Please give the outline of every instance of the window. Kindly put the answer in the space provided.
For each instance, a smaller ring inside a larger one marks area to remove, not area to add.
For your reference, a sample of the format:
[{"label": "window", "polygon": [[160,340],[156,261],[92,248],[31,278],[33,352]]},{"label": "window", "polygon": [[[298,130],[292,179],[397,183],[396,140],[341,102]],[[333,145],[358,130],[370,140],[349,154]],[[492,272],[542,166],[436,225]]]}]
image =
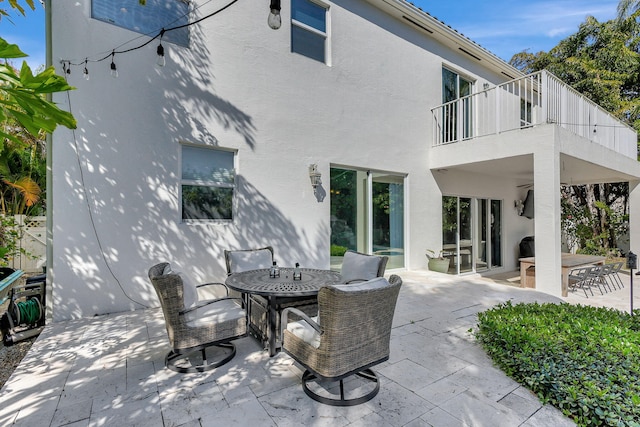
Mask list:
[{"label": "window", "polygon": [[235,186],[234,152],[215,149],[182,145],[182,178],[181,182],[182,220],[233,220],[233,202]]},{"label": "window", "polygon": [[472,94],[473,83],[453,71],[443,68],[442,73],[442,102],[445,104],[443,108],[443,127],[442,131],[443,142],[452,142],[472,137],[472,100],[468,96]]},{"label": "window", "polygon": [[520,112],[520,127],[527,127],[532,125],[532,103],[525,100],[526,99],[521,99]]},{"label": "window", "polygon": [[316,3],[310,0],[292,0],[291,7],[291,51],[308,57],[324,63],[326,62],[327,22],[326,16],[327,8]]},{"label": "window", "polygon": [[344,253],[348,249],[389,257],[386,269],[404,268],[405,264],[405,228],[404,224],[405,214],[405,176],[396,174],[331,167],[330,174],[331,250],[331,268],[339,271]]},{"label": "window", "polygon": [[[92,0],[92,18],[106,22],[138,33],[150,35],[152,37],[158,34],[162,28],[167,28],[189,24],[189,0],[146,0],[146,5],[141,5],[138,0]],[[164,34],[163,41],[168,41],[185,47],[189,47],[189,29],[187,27],[170,31]]]}]

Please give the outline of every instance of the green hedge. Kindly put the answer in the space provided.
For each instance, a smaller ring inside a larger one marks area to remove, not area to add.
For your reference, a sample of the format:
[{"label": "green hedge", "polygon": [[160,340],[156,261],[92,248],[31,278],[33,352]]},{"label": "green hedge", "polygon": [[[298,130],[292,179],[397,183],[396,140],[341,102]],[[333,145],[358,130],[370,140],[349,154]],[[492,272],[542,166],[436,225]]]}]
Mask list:
[{"label": "green hedge", "polygon": [[508,302],[479,314],[478,330],[474,334],[496,364],[508,375],[537,394],[541,401],[555,406],[581,426],[631,426],[640,427],[640,318],[617,310],[569,304],[512,304]]},{"label": "green hedge", "polygon": [[332,244],[330,250],[330,256],[344,256],[344,255],[348,249],[347,247]]}]

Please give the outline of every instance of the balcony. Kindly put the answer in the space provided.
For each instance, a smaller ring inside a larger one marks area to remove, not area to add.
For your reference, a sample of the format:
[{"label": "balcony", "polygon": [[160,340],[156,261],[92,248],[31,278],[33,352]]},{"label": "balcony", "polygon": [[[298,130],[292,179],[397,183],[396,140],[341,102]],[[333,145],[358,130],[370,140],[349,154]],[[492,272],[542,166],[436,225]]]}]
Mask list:
[{"label": "balcony", "polygon": [[511,131],[533,127],[544,124],[554,124],[588,140],[601,145],[633,159],[637,159],[637,136],[634,130],[547,71],[541,71],[447,103],[431,109],[433,120],[433,145],[438,146]]}]

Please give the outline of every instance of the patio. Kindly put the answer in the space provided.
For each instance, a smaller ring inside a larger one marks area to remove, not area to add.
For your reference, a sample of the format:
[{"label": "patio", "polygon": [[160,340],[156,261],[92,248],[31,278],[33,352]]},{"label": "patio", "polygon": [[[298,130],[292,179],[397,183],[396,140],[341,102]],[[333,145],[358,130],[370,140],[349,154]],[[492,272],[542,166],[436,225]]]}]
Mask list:
[{"label": "patio", "polygon": [[[372,401],[355,407],[339,408],[322,405],[309,399],[302,391],[299,379],[302,373],[289,357],[281,353],[270,359],[251,336],[236,341],[238,354],[230,363],[210,372],[199,374],[178,374],[164,368],[164,357],[169,349],[161,311],[157,309],[103,316],[48,325],[0,393],[0,424],[70,426],[128,425],[144,426],[273,425],[358,426],[568,426],[574,424],[553,407],[540,404],[537,398],[497,369],[468,332],[476,323],[476,314],[500,302],[559,302],[558,298],[532,290],[498,284],[479,277],[457,277],[421,271],[401,273],[404,281],[394,319],[390,360],[374,368],[381,378],[381,391]],[[572,303],[597,304],[599,300],[570,293]],[[628,299],[629,287],[604,295],[610,299]]]}]

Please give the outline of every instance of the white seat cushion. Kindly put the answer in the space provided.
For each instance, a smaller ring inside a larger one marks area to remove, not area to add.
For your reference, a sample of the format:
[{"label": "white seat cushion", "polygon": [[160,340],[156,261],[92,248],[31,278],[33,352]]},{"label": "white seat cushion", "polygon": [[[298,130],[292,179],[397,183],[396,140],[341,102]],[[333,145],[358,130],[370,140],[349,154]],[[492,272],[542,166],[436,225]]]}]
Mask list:
[{"label": "white seat cushion", "polygon": [[[287,330],[294,335],[304,341],[310,345],[315,348],[319,348],[321,335],[310,324],[303,320],[287,323]],[[318,323],[318,316],[311,318],[311,319]]]},{"label": "white seat cushion", "polygon": [[226,321],[239,319],[245,317],[245,311],[237,304],[232,300],[222,300],[204,306],[185,314],[185,319],[187,326],[196,327],[209,325],[213,323],[218,324]]},{"label": "white seat cushion", "polygon": [[333,285],[334,288],[344,291],[349,292],[378,289],[390,286],[388,281],[384,277],[380,277],[369,280],[365,282],[360,282],[352,284]]},{"label": "white seat cushion", "polygon": [[236,273],[251,270],[269,268],[272,266],[272,252],[268,249],[261,249],[259,250],[251,250],[231,251],[228,253],[228,257],[230,266],[230,273]]},{"label": "white seat cushion", "polygon": [[377,277],[380,261],[380,257],[360,254],[353,252],[347,251],[344,256],[341,270],[341,274],[344,282],[348,282],[354,280],[368,280]]}]

